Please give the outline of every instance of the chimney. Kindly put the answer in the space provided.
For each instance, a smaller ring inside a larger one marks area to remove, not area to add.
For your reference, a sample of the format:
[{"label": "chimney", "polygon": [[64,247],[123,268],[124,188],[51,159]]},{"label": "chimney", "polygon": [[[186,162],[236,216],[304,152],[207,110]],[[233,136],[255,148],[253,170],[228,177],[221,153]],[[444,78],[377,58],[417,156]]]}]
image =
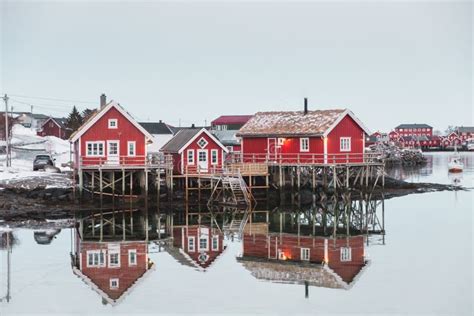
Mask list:
[{"label": "chimney", "polygon": [[100,100],[100,108],[101,110],[104,106],[105,108],[106,103],[107,103],[106,99],[106,95],[103,93],[102,95],[101,93]]},{"label": "chimney", "polygon": [[162,123],[162,120],[159,120],[159,123]]},{"label": "chimney", "polygon": [[305,116],[308,112],[308,99],[306,98],[304,98],[304,114]]},{"label": "chimney", "polygon": [[193,129],[195,128],[195,124],[193,123],[191,126],[192,130]]}]

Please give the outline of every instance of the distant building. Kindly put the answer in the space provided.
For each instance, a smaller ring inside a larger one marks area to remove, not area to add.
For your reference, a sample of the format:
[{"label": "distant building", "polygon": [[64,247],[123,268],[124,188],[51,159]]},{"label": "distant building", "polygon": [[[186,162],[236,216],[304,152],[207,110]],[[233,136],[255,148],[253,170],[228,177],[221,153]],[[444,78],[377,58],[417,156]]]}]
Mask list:
[{"label": "distant building", "polygon": [[13,112],[12,114],[16,119],[18,124],[20,124],[25,127],[30,128],[37,131],[41,129],[46,120],[47,120],[51,117],[50,116],[28,112]]},{"label": "distant building", "polygon": [[40,130],[37,132],[38,136],[54,136],[62,139],[66,139],[67,138],[68,130],[66,126],[66,119],[64,118],[55,118],[51,117],[45,121],[42,126]]},{"label": "distant building", "polygon": [[401,124],[394,128],[394,130],[400,135],[398,136],[424,136],[431,137],[433,134],[433,129],[430,125],[424,124]]},{"label": "distant building", "polygon": [[216,130],[239,130],[244,124],[248,122],[252,115],[224,115],[219,117],[211,122],[211,129]]},{"label": "distant building", "polygon": [[160,120],[159,122],[144,122],[138,123],[153,136],[153,142],[148,145],[148,153],[156,153],[172,138],[175,133],[174,128],[165,123]]},{"label": "distant building", "polygon": [[235,135],[238,133],[238,130],[211,130],[211,133],[218,138],[221,143],[227,148],[229,152],[240,153],[241,151],[241,139]]},{"label": "distant building", "polygon": [[459,126],[461,127],[456,127],[455,130],[456,133],[462,142],[464,142],[470,139],[474,138],[474,126]]}]

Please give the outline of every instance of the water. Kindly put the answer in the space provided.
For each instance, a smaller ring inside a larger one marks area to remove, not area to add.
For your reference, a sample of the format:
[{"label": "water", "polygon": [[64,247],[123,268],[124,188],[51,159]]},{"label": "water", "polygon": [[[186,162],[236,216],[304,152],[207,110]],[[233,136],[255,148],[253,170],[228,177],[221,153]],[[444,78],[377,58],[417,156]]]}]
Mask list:
[{"label": "water", "polygon": [[[18,228],[13,231],[16,241],[11,254],[11,300],[0,304],[0,315],[29,314],[155,314],[208,313],[249,314],[312,314],[316,312],[326,314],[431,314],[472,315],[473,279],[472,249],[473,191],[422,193],[385,200],[385,244],[380,235],[370,236],[368,245],[362,246],[368,261],[345,290],[316,286],[309,286],[309,298],[305,298],[305,285],[270,282],[254,277],[236,257],[242,254],[242,242],[225,240],[226,249],[216,258],[201,258],[206,264],[189,264],[188,258],[178,251],[174,255],[152,243],[149,247],[148,260],[154,263],[145,275],[113,305],[90,283],[85,282],[71,266],[71,256],[78,244],[88,244],[85,240],[78,239],[73,229],[46,232],[51,236],[57,233],[49,244],[49,239],[37,234],[36,239],[47,244],[38,244],[31,229]],[[449,154],[429,154],[429,165],[420,169],[397,173],[408,181],[451,183],[446,166]],[[305,215],[295,215],[287,210],[281,209],[268,213],[269,231],[279,232],[280,210],[285,218],[283,231],[294,237],[298,227],[291,220],[300,221],[301,236],[309,235],[302,228],[309,222]],[[130,248],[137,249],[137,264],[141,266],[144,253],[140,248],[146,232],[140,229],[144,217],[137,213],[133,215],[133,233],[126,238],[140,240]],[[466,168],[461,180],[463,185],[472,186],[474,178],[474,154],[462,154]],[[0,298],[6,293],[6,251],[0,250]],[[259,223],[266,223],[266,213],[262,212],[253,219],[253,232],[257,237],[261,235]],[[156,214],[150,213],[145,217],[154,234],[157,230]],[[174,211],[172,227],[185,224],[185,218],[176,214],[184,210]],[[120,285],[126,283],[128,278],[135,278],[131,273],[119,272]],[[211,227],[214,218],[203,216],[200,221],[203,226]],[[333,265],[331,269],[343,275],[350,270],[347,266],[340,271]],[[116,240],[105,245],[112,253],[117,244]],[[122,268],[129,265],[128,256],[120,258]],[[189,228],[200,220],[192,216],[188,220]],[[111,233],[111,226],[106,224],[102,234]],[[356,248],[360,246],[353,246],[352,259],[357,260]],[[379,201],[376,215],[381,218],[381,202]],[[162,227],[162,239],[171,232]],[[102,287],[115,296],[108,283]],[[86,228],[83,233],[91,238],[92,232]],[[166,215],[163,209],[162,225],[166,224]],[[216,222],[223,220],[223,215],[216,215]],[[130,214],[124,217],[130,225]],[[206,232],[212,240],[212,229]],[[116,224],[124,218],[116,216]],[[213,245],[209,239],[209,255]],[[101,230],[95,229],[95,239]],[[155,235],[148,235],[149,239],[156,239]],[[180,228],[173,232],[176,238]],[[303,214],[308,214],[310,210],[303,210]],[[200,262],[198,256],[194,262]]]}]

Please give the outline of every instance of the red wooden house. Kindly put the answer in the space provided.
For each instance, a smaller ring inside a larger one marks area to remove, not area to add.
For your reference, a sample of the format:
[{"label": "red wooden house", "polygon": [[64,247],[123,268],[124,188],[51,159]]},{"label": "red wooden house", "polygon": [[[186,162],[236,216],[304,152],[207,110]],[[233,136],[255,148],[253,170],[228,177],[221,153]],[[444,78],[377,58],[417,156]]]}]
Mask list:
[{"label": "red wooden house", "polygon": [[354,236],[332,239],[334,238],[306,236],[299,236],[295,234],[287,234],[271,233],[267,234],[244,234],[242,260],[245,267],[249,269],[254,276],[276,282],[293,283],[302,283],[307,280],[311,285],[334,288],[342,288],[346,289],[353,285],[354,281],[366,266],[364,236]]},{"label": "red wooden house", "polygon": [[211,128],[214,130],[237,130],[241,128],[252,116],[253,115],[224,115],[219,117],[211,122]]},{"label": "red wooden house", "polygon": [[37,132],[38,136],[54,136],[63,139],[67,139],[67,129],[65,125],[67,121],[63,118],[55,118],[51,117],[48,119],[42,124],[41,129]]},{"label": "red wooden house", "polygon": [[173,228],[174,246],[179,252],[170,252],[178,261],[185,265],[191,266],[196,268],[200,271],[205,271],[213,264],[226,248],[224,244],[224,234],[217,229],[205,225],[185,225],[181,226],[176,226]]},{"label": "red wooden house", "polygon": [[128,112],[115,101],[112,101],[104,105],[94,114],[69,138],[74,147],[74,162],[75,168],[94,168],[104,166],[129,167],[143,168],[147,161],[147,144],[152,142],[153,136],[146,131]]},{"label": "red wooden house", "polygon": [[207,173],[220,169],[224,166],[225,154],[229,151],[222,143],[207,130],[203,128],[190,128],[180,130],[172,139],[162,147],[160,151],[166,154],[170,154],[173,158],[174,172],[180,174]]},{"label": "red wooden house", "polygon": [[148,260],[148,248],[146,241],[106,242],[82,241],[76,236],[76,252],[74,255],[73,272],[94,290],[101,295],[104,301],[112,305],[119,304],[127,294],[131,292],[138,280],[142,279],[154,269],[153,263]]},{"label": "red wooden house", "polygon": [[305,103],[305,111],[279,112],[260,112],[254,115],[239,131],[237,135],[242,138],[242,161],[247,162],[305,163],[349,163],[363,162],[366,136],[370,134],[368,130],[352,112],[346,109],[308,111]]}]

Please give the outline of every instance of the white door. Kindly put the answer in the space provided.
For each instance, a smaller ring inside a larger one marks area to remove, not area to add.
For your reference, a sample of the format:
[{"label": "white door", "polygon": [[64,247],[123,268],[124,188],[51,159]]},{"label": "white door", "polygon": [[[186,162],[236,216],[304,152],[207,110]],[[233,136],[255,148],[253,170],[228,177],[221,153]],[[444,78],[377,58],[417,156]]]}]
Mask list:
[{"label": "white door", "polygon": [[199,149],[197,153],[198,153],[198,168],[199,168],[201,172],[207,172],[208,170],[208,151],[204,149]]},{"label": "white door", "polygon": [[119,145],[119,141],[108,141],[107,144],[107,160],[109,164],[119,165],[119,154],[120,150]]}]

